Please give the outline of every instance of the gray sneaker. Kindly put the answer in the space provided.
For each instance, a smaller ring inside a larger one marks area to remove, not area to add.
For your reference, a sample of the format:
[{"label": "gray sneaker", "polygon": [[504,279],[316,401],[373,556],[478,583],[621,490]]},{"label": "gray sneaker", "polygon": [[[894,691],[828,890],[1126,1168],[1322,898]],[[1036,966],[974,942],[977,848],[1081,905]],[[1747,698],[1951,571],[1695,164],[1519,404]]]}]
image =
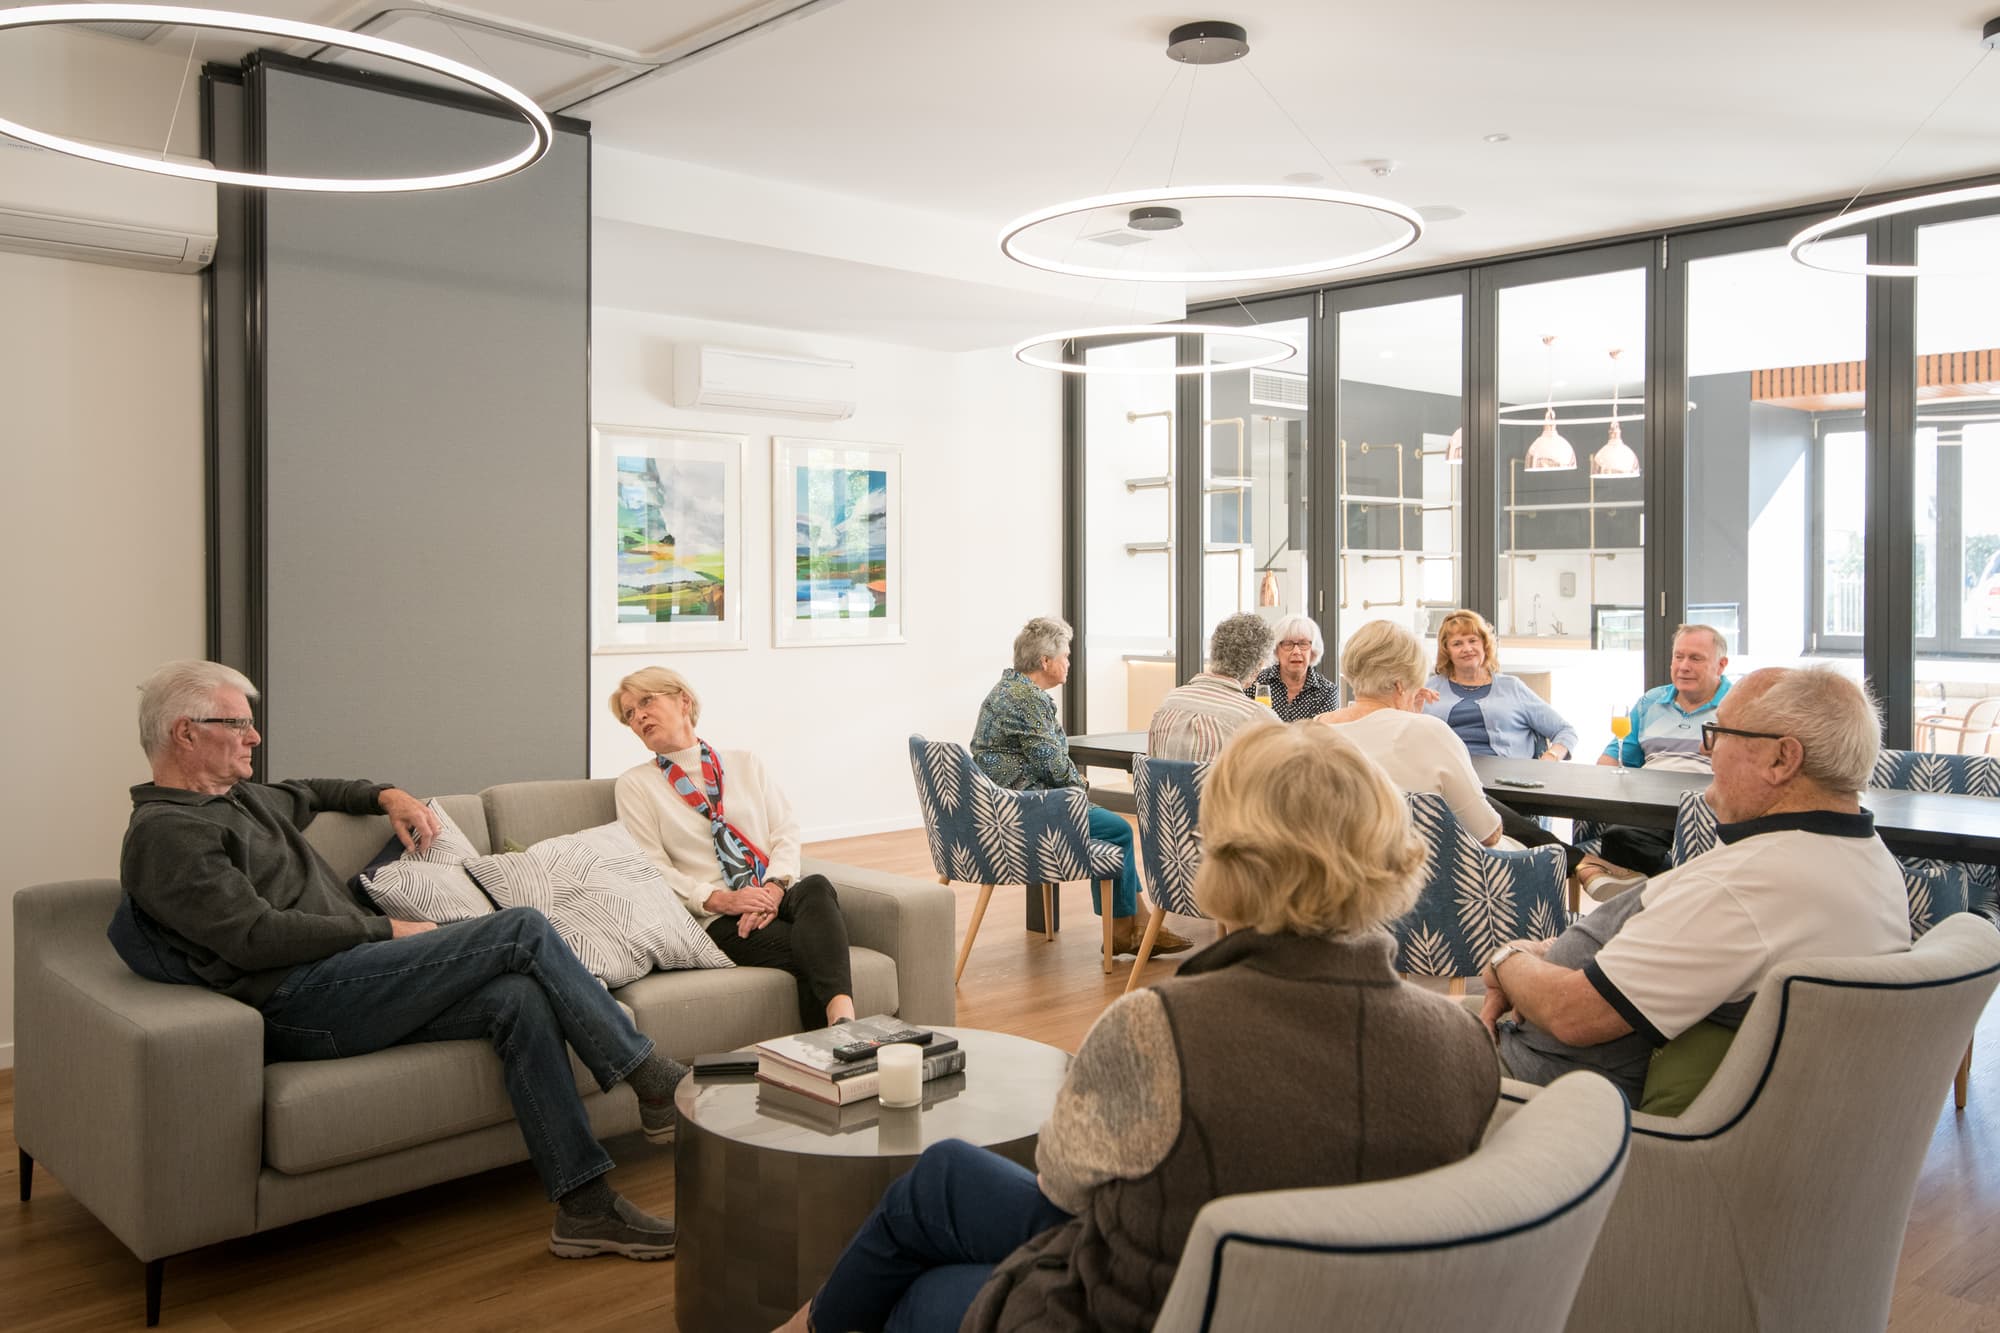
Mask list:
[{"label": "gray sneaker", "polygon": [[676,1138],[677,1112],[674,1102],[670,1099],[663,1103],[650,1102],[641,1096],[638,1100],[642,1123],[642,1131],[649,1142],[660,1145],[671,1145]]},{"label": "gray sneaker", "polygon": [[676,1231],[673,1223],[643,1212],[621,1195],[615,1199],[612,1213],[595,1217],[575,1217],[559,1208],[549,1239],[550,1252],[560,1258],[571,1259],[610,1254],[645,1261],[669,1258],[675,1253]]}]

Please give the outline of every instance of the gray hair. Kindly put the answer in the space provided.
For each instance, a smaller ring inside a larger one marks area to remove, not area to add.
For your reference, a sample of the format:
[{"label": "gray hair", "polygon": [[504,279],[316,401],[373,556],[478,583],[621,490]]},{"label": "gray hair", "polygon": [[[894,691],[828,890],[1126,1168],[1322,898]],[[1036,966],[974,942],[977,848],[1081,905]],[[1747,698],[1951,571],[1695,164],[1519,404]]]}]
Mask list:
[{"label": "gray hair", "polygon": [[236,689],[250,699],[258,698],[258,690],[244,674],[226,665],[202,660],[182,660],[165,663],[140,684],[139,732],[142,748],[150,760],[167,750],[171,742],[173,728],[180,719],[208,715],[217,690]]},{"label": "gray hair", "polygon": [[1749,700],[1737,722],[1746,728],[1774,732],[1796,738],[1803,748],[1801,775],[1831,793],[1855,797],[1868,786],[1880,748],[1880,707],[1865,683],[1854,681],[1827,664],[1793,668],[1773,668],[1751,673],[1736,688],[1768,676],[1771,682]]},{"label": "gray hair", "polygon": [[1013,669],[1025,674],[1039,670],[1045,659],[1059,657],[1071,644],[1073,629],[1061,617],[1042,616],[1030,620],[1016,637],[1013,647]]},{"label": "gray hair", "polygon": [[1716,658],[1726,658],[1728,654],[1728,646],[1724,635],[1720,630],[1705,624],[1683,624],[1677,628],[1673,636],[1674,640],[1689,634],[1705,633],[1711,637]]},{"label": "gray hair", "polygon": [[1379,620],[1365,623],[1346,641],[1341,654],[1341,672],[1354,696],[1379,698],[1392,695],[1399,684],[1411,692],[1420,689],[1429,675],[1421,644],[1414,634],[1394,622]]},{"label": "gray hair", "polygon": [[1224,618],[1215,628],[1209,643],[1209,670],[1241,682],[1248,680],[1261,671],[1270,656],[1274,639],[1272,629],[1262,618],[1251,612],[1241,612]]},{"label": "gray hair", "polygon": [[1312,646],[1309,656],[1309,665],[1316,666],[1324,657],[1324,640],[1320,628],[1311,617],[1301,614],[1292,614],[1279,619],[1273,627],[1273,644],[1290,639],[1303,637],[1310,639]]}]

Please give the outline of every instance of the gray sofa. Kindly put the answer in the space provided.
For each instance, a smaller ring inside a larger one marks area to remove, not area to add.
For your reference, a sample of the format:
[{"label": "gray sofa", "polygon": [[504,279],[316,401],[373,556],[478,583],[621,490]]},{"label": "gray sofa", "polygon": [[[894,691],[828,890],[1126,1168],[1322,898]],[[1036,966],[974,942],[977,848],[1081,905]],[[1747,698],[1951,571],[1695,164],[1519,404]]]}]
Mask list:
[{"label": "gray sofa", "polygon": [[[264,1064],[261,1017],[245,1004],[198,988],[156,984],[128,971],[104,936],[121,891],[114,880],[33,885],[14,895],[16,1019],[15,1123],[25,1200],[38,1161],[147,1265],[148,1324],[155,1322],[165,1257],[524,1159],[525,1148],[505,1094],[499,1061],[483,1042],[432,1043],[332,1061]],[[856,1007],[930,1025],[953,1021],[953,895],[946,887],[807,858],[803,868],[833,881],[851,934]],[[615,992],[642,1030],[675,1059],[740,1046],[798,1029],[796,989],[790,976],[768,968],[649,974]],[[606,823],[615,818],[611,780],[516,783],[440,800],[481,853]],[[354,874],[390,836],[385,818],[322,814],[307,829],[308,838],[343,877]],[[637,1101],[623,1084],[604,1094],[579,1066],[578,1085],[600,1138],[638,1129]]]}]

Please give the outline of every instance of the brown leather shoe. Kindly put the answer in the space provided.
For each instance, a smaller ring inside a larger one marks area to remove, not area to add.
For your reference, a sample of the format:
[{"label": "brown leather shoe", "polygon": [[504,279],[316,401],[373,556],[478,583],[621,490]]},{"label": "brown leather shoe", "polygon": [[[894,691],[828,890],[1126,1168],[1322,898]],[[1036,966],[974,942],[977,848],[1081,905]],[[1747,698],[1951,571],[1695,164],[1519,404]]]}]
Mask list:
[{"label": "brown leather shoe", "polygon": [[[1136,956],[1144,936],[1144,922],[1139,916],[1113,918],[1112,948],[1114,955],[1129,955]],[[1157,956],[1185,951],[1191,947],[1191,942],[1168,929],[1163,925],[1157,934],[1150,956]]]}]

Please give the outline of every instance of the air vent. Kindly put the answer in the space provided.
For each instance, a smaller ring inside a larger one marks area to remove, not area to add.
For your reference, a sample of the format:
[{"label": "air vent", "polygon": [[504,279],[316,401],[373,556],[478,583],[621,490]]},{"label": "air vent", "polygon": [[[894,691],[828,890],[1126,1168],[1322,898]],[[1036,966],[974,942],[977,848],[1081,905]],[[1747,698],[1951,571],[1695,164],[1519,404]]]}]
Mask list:
[{"label": "air vent", "polygon": [[1112,247],[1121,248],[1145,244],[1152,238],[1145,235],[1121,228],[1103,233],[1085,237],[1085,240]]},{"label": "air vent", "polygon": [[74,26],[110,36],[142,43],[150,42],[170,25],[135,22],[83,22]]},{"label": "air vent", "polygon": [[1252,404],[1305,411],[1308,401],[1307,376],[1298,373],[1266,369],[1252,369],[1250,373],[1249,398]]}]

